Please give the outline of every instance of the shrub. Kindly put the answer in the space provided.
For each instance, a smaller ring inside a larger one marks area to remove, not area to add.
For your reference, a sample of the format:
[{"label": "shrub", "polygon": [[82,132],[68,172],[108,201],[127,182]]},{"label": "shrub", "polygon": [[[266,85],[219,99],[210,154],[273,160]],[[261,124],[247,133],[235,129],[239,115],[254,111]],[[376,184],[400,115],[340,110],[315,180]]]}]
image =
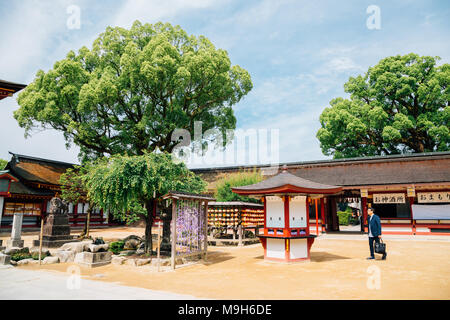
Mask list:
[{"label": "shrub", "polygon": [[262,176],[259,171],[253,170],[255,171],[244,171],[228,175],[217,182],[217,185],[215,195],[216,201],[224,202],[235,201],[254,202],[259,203],[259,200],[239,195],[231,191],[231,187],[236,187],[248,185],[257,183],[262,181]]},{"label": "shrub", "polygon": [[32,255],[30,253],[22,252],[17,252],[12,255],[11,256],[11,260],[16,261],[16,262],[22,260],[32,258]]},{"label": "shrub", "polygon": [[116,241],[118,242],[114,242],[110,243],[109,248],[109,250],[113,252],[114,254],[118,254],[123,250],[125,243],[122,241]]},{"label": "shrub", "polygon": [[[42,251],[41,258],[42,261],[45,257],[50,256],[50,253],[47,251]],[[39,260],[39,252],[36,252],[32,254],[31,257],[32,258],[35,260]]]},{"label": "shrub", "polygon": [[339,225],[349,225],[350,219],[352,215],[352,213],[350,212],[342,211],[338,211],[337,214],[339,222]]}]

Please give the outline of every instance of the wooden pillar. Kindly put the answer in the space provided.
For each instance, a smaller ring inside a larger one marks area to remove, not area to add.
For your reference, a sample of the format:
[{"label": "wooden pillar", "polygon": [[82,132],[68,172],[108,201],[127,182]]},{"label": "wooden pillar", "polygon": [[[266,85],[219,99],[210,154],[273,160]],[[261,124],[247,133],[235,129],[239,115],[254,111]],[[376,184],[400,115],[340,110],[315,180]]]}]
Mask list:
[{"label": "wooden pillar", "polygon": [[205,205],[204,210],[205,210],[204,223],[204,261],[207,261],[207,249],[208,243],[207,239],[208,233],[207,235],[208,227],[208,201],[205,201]]},{"label": "wooden pillar", "polygon": [[172,269],[176,269],[175,268],[176,259],[175,261],[176,252],[176,241],[177,237],[176,230],[176,226],[177,214],[176,207],[177,201],[176,199],[172,199],[172,229],[171,231],[172,235],[171,254],[171,265]]},{"label": "wooden pillar", "polygon": [[290,224],[289,217],[289,205],[290,197],[288,196],[284,196],[284,221],[285,223],[283,232],[284,234],[284,236],[289,236],[289,222]]},{"label": "wooden pillar", "polygon": [[315,215],[316,223],[316,234],[318,237],[319,233],[318,217],[318,199],[315,199],[315,209],[316,217]]},{"label": "wooden pillar", "polygon": [[411,214],[412,228],[412,234],[415,235],[416,235],[416,227],[414,218],[413,213],[412,204],[413,206],[414,200],[416,198],[412,197],[409,197],[410,210]]},{"label": "wooden pillar", "polygon": [[367,198],[363,196],[362,201],[363,219],[362,219],[364,227],[364,232],[368,232],[367,223],[367,218],[368,214],[367,209]]},{"label": "wooden pillar", "polygon": [[322,227],[321,229],[322,231],[320,232],[324,233],[325,231],[325,216],[324,203],[324,199],[323,196],[320,200],[321,213],[321,217],[322,223],[321,222]]},{"label": "wooden pillar", "polygon": [[309,235],[310,234],[310,230],[309,215],[309,198],[307,195],[306,200],[306,218],[307,226],[306,235]]}]

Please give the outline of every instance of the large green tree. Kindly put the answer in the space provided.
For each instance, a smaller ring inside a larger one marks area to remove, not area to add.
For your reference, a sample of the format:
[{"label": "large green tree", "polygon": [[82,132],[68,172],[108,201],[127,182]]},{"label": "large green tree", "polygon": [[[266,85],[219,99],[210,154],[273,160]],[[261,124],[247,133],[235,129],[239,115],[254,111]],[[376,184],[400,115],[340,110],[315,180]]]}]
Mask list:
[{"label": "large green tree", "polygon": [[438,57],[422,56],[412,53],[403,56],[399,55],[383,59],[376,65],[370,68],[364,76],[351,77],[344,87],[346,92],[350,94],[350,99],[339,98],[333,99],[320,116],[321,127],[317,133],[323,153],[327,155],[332,155],[336,158],[393,154],[415,152],[446,151],[450,149],[450,132],[449,128],[450,114],[449,100],[450,96],[450,64],[437,65]]},{"label": "large green tree", "polygon": [[[202,121],[203,131],[214,128],[222,135],[226,129],[234,129],[236,122],[232,106],[241,100],[252,88],[251,78],[248,72],[237,65],[232,66],[226,51],[215,47],[206,37],[189,35],[178,26],[173,26],[167,23],[145,24],[136,21],[130,29],[108,27],[94,42],[91,50],[83,46],[77,53],[70,51],[65,59],[58,61],[49,72],[38,71],[35,80],[20,93],[18,100],[20,107],[13,115],[28,136],[37,127],[52,128],[63,132],[68,147],[72,142],[80,147],[79,157],[82,161],[97,158],[104,155],[122,154],[137,155],[157,149],[171,153],[177,142],[172,140],[173,131],[178,128],[193,131],[195,121]],[[209,139],[215,138],[214,133]]]},{"label": "large green tree", "polygon": [[171,156],[166,153],[157,153],[153,152],[138,156],[127,156],[117,155],[97,160],[84,176],[83,181],[88,191],[88,197],[96,204],[104,210],[110,211],[116,217],[128,221],[133,221],[140,217],[146,222],[145,234],[146,244],[145,249],[147,253],[151,251],[152,246],[151,227],[153,223],[153,211],[156,206],[156,200],[171,190],[199,193],[205,191],[206,183],[186,167],[184,163],[174,163]]}]

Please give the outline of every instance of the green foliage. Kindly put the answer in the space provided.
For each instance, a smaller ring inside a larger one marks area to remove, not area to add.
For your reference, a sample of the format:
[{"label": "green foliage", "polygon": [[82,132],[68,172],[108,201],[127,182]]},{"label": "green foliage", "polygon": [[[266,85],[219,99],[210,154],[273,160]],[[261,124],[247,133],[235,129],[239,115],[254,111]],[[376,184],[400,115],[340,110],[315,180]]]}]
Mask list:
[{"label": "green foliage", "polygon": [[330,106],[324,110],[320,117],[321,127],[317,133],[323,153],[337,158],[393,154],[415,152],[446,151],[450,149],[450,132],[449,128],[450,112],[449,100],[450,94],[450,64],[437,65],[438,57],[420,56],[412,53],[403,56],[399,55],[383,59],[375,66],[370,68],[364,76],[351,77],[344,87],[346,92],[350,94],[350,99],[338,98],[331,100]]},{"label": "green foliage", "polygon": [[109,244],[109,250],[113,252],[113,254],[118,254],[123,250],[124,246],[125,243],[122,241],[116,241],[118,242],[113,242]]},{"label": "green foliage", "polygon": [[11,255],[11,258],[9,258],[13,261],[17,261],[16,262],[21,260],[28,259],[32,258],[32,255],[28,252],[19,251]]},{"label": "green foliage", "polygon": [[215,195],[216,201],[222,202],[237,201],[242,201],[259,203],[259,200],[247,197],[248,196],[242,196],[232,192],[231,188],[236,187],[248,185],[257,183],[262,181],[262,176],[259,171],[253,170],[255,171],[244,171],[232,174],[231,174],[220,180],[217,183]]},{"label": "green foliage", "polygon": [[149,202],[162,196],[171,190],[201,193],[205,190],[206,183],[188,169],[184,163],[173,163],[171,155],[164,153],[146,153],[141,156],[116,155],[106,159],[101,159],[89,168],[89,172],[83,178],[88,191],[88,196],[100,207],[111,212],[119,218],[131,220],[136,219],[140,216],[147,217],[147,207]]},{"label": "green foliage", "polygon": [[[42,251],[41,255],[41,259],[42,261],[45,257],[50,256],[50,253],[47,251]],[[39,260],[39,254],[40,253],[36,252],[31,255],[31,258],[35,260]]]},{"label": "green foliage", "polygon": [[340,225],[349,225],[351,216],[352,216],[352,213],[347,211],[338,211],[337,213],[339,224]]},{"label": "green foliage", "polygon": [[69,202],[76,203],[86,200],[86,187],[83,182],[84,175],[88,172],[89,168],[89,164],[87,163],[83,166],[76,166],[72,168],[67,169],[60,177],[61,193],[61,198]]},{"label": "green foliage", "polygon": [[6,166],[8,162],[7,160],[1,159],[0,160],[0,170],[3,170]]},{"label": "green foliage", "polygon": [[172,134],[176,128],[193,131],[195,121],[202,121],[203,131],[215,128],[222,135],[228,129],[235,129],[236,121],[232,107],[242,99],[253,87],[249,73],[237,65],[232,66],[226,51],[215,47],[206,37],[189,35],[181,28],[168,23],[144,24],[136,21],[130,29],[108,27],[94,42],[91,50],[84,46],[76,53],[70,50],[65,59],[56,62],[48,72],[38,71],[34,80],[19,95],[18,102],[20,107],[13,115],[28,135],[34,127],[51,128],[63,132],[67,145],[74,143],[80,147],[79,159],[86,160],[116,154],[140,155],[145,150],[171,152],[178,142],[171,141]]}]

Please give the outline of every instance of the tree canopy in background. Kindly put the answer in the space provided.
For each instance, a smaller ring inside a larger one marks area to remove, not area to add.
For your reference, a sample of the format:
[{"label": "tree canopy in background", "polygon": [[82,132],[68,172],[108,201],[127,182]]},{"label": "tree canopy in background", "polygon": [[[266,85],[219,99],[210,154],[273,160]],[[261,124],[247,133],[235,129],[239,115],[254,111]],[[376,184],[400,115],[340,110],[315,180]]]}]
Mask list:
[{"label": "tree canopy in background", "polygon": [[3,170],[6,166],[8,162],[7,160],[1,159],[0,160],[0,170]]},{"label": "tree canopy in background", "polygon": [[128,156],[116,155],[109,158],[98,159],[95,164],[90,167],[83,179],[87,189],[89,198],[98,206],[104,210],[111,212],[115,217],[128,222],[136,221],[141,216],[146,223],[146,252],[151,251],[151,227],[153,223],[153,209],[156,204],[156,200],[171,190],[199,193],[205,191],[206,183],[186,167],[184,163],[174,163],[171,156],[166,153],[157,153],[153,152],[138,156]]},{"label": "tree canopy in background", "polygon": [[[215,47],[206,37],[189,35],[178,26],[173,26],[167,23],[145,24],[136,21],[130,29],[108,27],[94,42],[92,48],[82,47],[77,53],[70,51],[65,59],[56,62],[49,72],[38,71],[35,79],[19,95],[18,102],[20,107],[13,115],[28,136],[35,127],[52,128],[63,132],[68,147],[72,142],[80,147],[79,157],[82,161],[115,154],[139,155],[157,149],[170,153],[177,143],[171,140],[173,131],[178,128],[193,131],[195,121],[202,121],[203,131],[214,128],[222,135],[226,129],[234,129],[237,122],[231,107],[241,100],[252,88],[251,78],[248,72],[237,65],[232,66],[226,51]],[[214,133],[208,138],[214,140]]]},{"label": "tree canopy in background", "polygon": [[255,170],[256,171],[244,171],[228,175],[217,182],[215,195],[216,201],[221,202],[237,201],[252,202],[259,203],[260,201],[256,199],[245,196],[238,195],[231,190],[232,187],[236,187],[248,185],[260,182],[263,178],[260,172]]},{"label": "tree canopy in background", "polygon": [[437,65],[438,57],[422,56],[412,53],[403,56],[399,55],[383,59],[363,76],[351,77],[344,87],[346,92],[350,94],[350,99],[339,98],[333,99],[320,116],[321,127],[317,133],[323,153],[327,155],[332,155],[336,158],[381,155],[418,152],[446,151],[450,149],[450,132],[449,128],[450,114],[449,100],[450,96],[450,64]]}]

